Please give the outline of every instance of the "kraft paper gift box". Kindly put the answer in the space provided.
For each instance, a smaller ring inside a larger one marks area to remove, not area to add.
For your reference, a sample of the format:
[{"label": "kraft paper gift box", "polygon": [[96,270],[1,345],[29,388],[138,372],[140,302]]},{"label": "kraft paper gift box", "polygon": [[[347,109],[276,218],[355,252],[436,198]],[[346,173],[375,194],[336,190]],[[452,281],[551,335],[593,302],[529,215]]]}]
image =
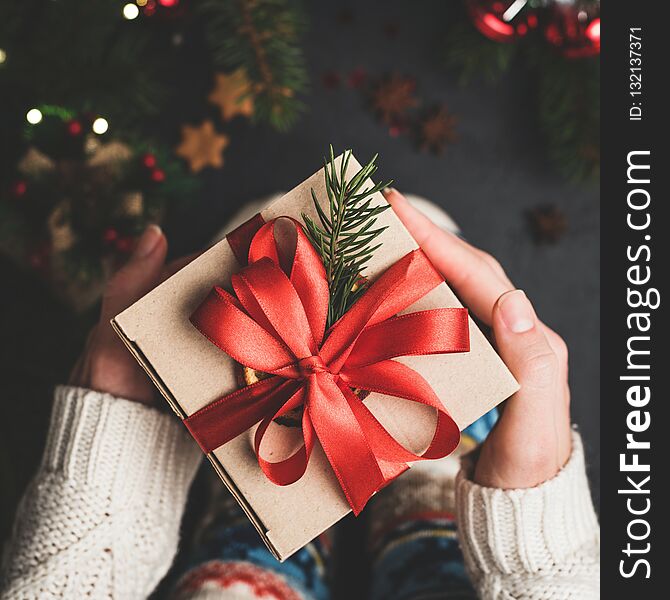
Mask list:
[{"label": "kraft paper gift box", "polygon": [[[200,333],[188,319],[216,284],[230,290],[230,276],[241,269],[225,238],[116,317],[111,324],[149,375],[178,417],[185,418],[219,398],[239,388],[235,362]],[[254,451],[251,432],[246,432],[207,455],[221,479],[240,504],[273,554],[282,561],[345,516],[351,509],[323,452],[317,442],[305,473],[296,483],[281,487],[269,481],[259,467]],[[476,325],[469,319],[470,351],[464,353],[411,356],[395,359],[413,368],[427,380],[461,430],[515,392],[518,384]],[[435,429],[435,410],[426,406],[372,392],[365,400],[366,405],[393,436],[412,452],[422,452],[429,444]],[[390,209],[379,215],[377,226],[389,227],[378,240],[384,246],[374,254],[365,271],[371,281],[418,245]],[[323,168],[260,213],[267,222],[279,216],[289,216],[301,222],[303,213],[317,220],[310,189],[328,211]],[[441,284],[402,313],[437,308],[462,306],[447,284]],[[347,174],[351,178],[361,167],[352,157]],[[387,201],[377,192],[373,202],[380,204]]]}]

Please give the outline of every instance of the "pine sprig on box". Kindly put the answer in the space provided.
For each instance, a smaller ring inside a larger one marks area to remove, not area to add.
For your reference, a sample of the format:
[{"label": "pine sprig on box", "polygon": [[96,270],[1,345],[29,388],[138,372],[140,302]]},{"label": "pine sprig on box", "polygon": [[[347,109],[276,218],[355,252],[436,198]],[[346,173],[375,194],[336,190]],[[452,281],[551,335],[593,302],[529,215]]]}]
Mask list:
[{"label": "pine sprig on box", "polygon": [[373,254],[382,245],[373,243],[387,227],[374,227],[378,215],[389,208],[388,204],[374,205],[372,195],[389,186],[391,182],[379,183],[366,187],[366,182],[376,171],[376,155],[349,180],[346,175],[352,154],[352,150],[345,150],[339,168],[335,165],[334,147],[330,146],[329,159],[323,159],[328,199],[328,214],[323,210],[312,188],[312,196],[320,224],[303,213],[308,237],[320,255],[324,264],[330,292],[327,326],[331,326],[353,305],[366,288],[362,272]]}]

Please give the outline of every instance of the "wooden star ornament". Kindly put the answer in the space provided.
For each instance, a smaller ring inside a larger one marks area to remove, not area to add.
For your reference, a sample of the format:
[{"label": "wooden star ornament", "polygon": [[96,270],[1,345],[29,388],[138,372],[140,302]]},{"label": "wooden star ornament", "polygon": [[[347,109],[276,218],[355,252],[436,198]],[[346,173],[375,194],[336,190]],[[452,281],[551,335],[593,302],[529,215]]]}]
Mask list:
[{"label": "wooden star ornament", "polygon": [[446,106],[440,106],[429,111],[420,121],[418,125],[418,133],[419,143],[422,150],[428,150],[435,154],[441,154],[447,144],[452,143],[458,140],[458,135],[455,129],[457,119],[454,115],[450,113]]},{"label": "wooden star ornament", "polygon": [[384,78],[375,85],[372,91],[371,100],[372,107],[382,121],[388,125],[392,125],[399,120],[403,119],[409,110],[417,106],[419,102],[415,95],[416,82],[412,78],[402,76],[398,74],[393,74],[389,77]]},{"label": "wooden star ornament", "polygon": [[192,126],[186,125],[182,126],[182,140],[175,150],[176,154],[187,161],[192,172],[196,173],[208,166],[219,168],[223,166],[224,162],[222,153],[229,143],[229,138],[216,132],[212,121],[206,120],[199,126]]},{"label": "wooden star ornament", "polygon": [[535,241],[537,244],[548,243],[556,243],[564,236],[568,228],[568,221],[567,216],[563,210],[552,204],[533,207],[525,213]]},{"label": "wooden star ornament", "polygon": [[249,117],[253,115],[254,109],[254,102],[252,93],[252,87],[243,69],[239,69],[230,74],[220,73],[216,74],[214,88],[208,97],[209,102],[216,105],[220,108],[223,121],[227,121],[238,115]]}]

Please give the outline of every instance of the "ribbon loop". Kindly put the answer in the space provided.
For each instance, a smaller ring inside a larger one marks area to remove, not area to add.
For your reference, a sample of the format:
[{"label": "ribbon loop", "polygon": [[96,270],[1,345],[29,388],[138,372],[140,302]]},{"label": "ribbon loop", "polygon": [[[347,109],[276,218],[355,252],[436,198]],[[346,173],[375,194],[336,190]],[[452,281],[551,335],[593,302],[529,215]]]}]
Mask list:
[{"label": "ribbon loop", "polygon": [[[275,376],[224,396],[185,419],[185,423],[204,451],[209,453],[260,421],[254,440],[260,468],[270,480],[279,485],[289,485],[304,475],[315,439],[319,441],[355,515],[361,511],[369,498],[406,468],[409,461],[446,456],[458,446],[460,431],[426,381],[411,368],[390,359],[401,356],[469,351],[469,326],[466,308],[430,310],[395,316],[440,284],[443,280],[420,249],[409,253],[382,274],[339,321],[325,333],[329,294],[324,265],[298,222],[292,219],[296,233],[294,254],[285,265],[275,234],[276,220],[263,224],[258,216],[229,235],[237,257],[248,247],[249,265],[232,278],[236,298],[217,287],[191,316],[191,322],[211,341],[240,363]],[[408,451],[386,431],[351,388],[360,388],[431,406],[437,412],[436,431],[430,445],[420,456]],[[304,405],[302,421],[303,445],[289,457],[276,463],[265,460],[261,455],[262,439],[274,418]]]}]

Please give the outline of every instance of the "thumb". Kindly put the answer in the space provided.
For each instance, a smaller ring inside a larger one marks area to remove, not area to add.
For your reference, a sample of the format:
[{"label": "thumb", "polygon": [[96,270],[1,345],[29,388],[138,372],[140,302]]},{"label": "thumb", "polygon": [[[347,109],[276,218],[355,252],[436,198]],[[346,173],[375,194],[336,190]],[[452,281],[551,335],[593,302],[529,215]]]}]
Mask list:
[{"label": "thumb", "polygon": [[107,322],[149,291],[158,283],[167,253],[167,241],[160,227],[152,224],[148,226],[139,239],[133,253],[127,263],[111,278],[106,287],[103,299],[102,310],[102,323]]},{"label": "thumb", "polygon": [[522,290],[513,290],[500,296],[493,308],[492,323],[497,347],[501,357],[522,387],[514,398],[516,404],[531,404],[525,410],[534,406],[541,410],[554,397],[559,386],[559,361],[548,340],[530,302]]},{"label": "thumb", "polygon": [[571,434],[568,401],[569,395],[565,378],[565,366],[549,336],[549,331],[539,320],[530,302],[522,290],[512,290],[500,296],[493,308],[492,323],[497,348],[503,360],[520,383],[520,389],[506,402],[501,417],[482,450],[475,477],[480,484],[494,487],[515,488],[532,487],[554,476],[567,461],[571,450]]}]

